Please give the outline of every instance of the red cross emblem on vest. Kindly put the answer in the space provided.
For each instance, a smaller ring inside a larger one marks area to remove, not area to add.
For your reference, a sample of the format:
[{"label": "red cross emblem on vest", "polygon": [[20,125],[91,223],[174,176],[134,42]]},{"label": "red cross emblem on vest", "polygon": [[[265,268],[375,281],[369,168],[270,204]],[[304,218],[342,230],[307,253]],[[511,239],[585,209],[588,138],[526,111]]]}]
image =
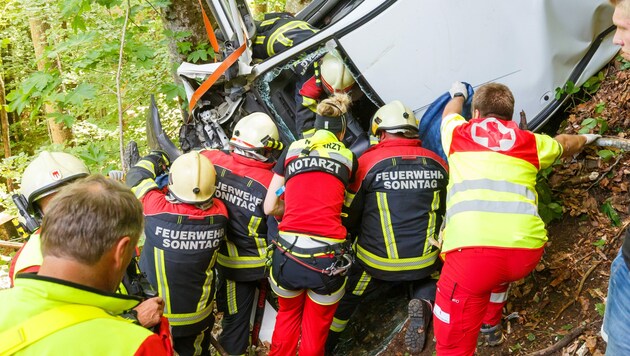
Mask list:
[{"label": "red cross emblem on vest", "polygon": [[494,151],[506,151],[512,148],[515,144],[516,136],[514,129],[506,127],[501,121],[495,118],[487,118],[480,122],[472,124],[471,132],[472,138],[474,142],[487,148]]}]

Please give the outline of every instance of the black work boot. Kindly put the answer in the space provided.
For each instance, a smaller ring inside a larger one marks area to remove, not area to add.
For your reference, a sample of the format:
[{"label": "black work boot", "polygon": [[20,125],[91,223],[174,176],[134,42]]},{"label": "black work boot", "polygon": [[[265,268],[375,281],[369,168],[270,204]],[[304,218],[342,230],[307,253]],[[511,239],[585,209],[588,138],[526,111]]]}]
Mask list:
[{"label": "black work boot", "polygon": [[405,335],[405,344],[406,346],[412,354],[419,353],[423,350],[426,342],[426,337],[429,324],[432,317],[432,306],[430,302],[419,299],[411,299],[408,305],[408,313],[410,322]]},{"label": "black work boot", "polygon": [[503,333],[502,324],[500,323],[496,325],[482,324],[481,330],[481,334],[483,338],[485,343],[489,346],[497,346],[503,343],[505,339],[505,337]]}]

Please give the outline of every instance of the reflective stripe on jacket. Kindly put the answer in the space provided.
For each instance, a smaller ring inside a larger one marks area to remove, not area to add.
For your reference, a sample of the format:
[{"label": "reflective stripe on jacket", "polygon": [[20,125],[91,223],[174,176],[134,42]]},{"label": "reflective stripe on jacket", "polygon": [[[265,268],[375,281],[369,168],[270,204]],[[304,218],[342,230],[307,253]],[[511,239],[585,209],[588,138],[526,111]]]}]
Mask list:
[{"label": "reflective stripe on jacket", "polygon": [[257,34],[254,38],[252,49],[254,58],[265,59],[282,52],[304,41],[319,31],[319,30],[311,25],[307,22],[296,19],[288,13],[271,13],[265,15],[265,20],[257,25]]},{"label": "reflective stripe on jacket", "polygon": [[446,188],[448,181],[448,169],[445,162],[434,153],[421,147],[420,141],[413,139],[395,139],[382,142],[368,149],[359,159],[359,168],[355,179],[348,189],[346,204],[348,211],[347,225],[353,233],[358,233],[356,247],[357,259],[370,275],[378,279],[393,281],[406,281],[417,280],[428,276],[435,271],[438,249],[429,242],[430,237],[437,240],[445,209]]},{"label": "reflective stripe on jacket", "polygon": [[271,169],[274,163],[264,163],[232,153],[216,150],[205,150],[200,153],[209,158],[215,166],[217,177],[215,196],[221,199],[227,209],[229,217],[226,243],[221,246],[217,261],[224,276],[232,281],[254,281],[265,277],[265,269],[267,241],[267,219],[263,209],[263,204],[273,173]]},{"label": "reflective stripe on jacket", "polygon": [[443,248],[443,253],[463,247],[484,246],[515,248],[541,248],[547,240],[545,226],[537,211],[537,193],[535,187],[537,171],[551,165],[562,153],[562,146],[551,137],[519,129],[517,123],[490,118],[479,118],[466,122],[464,118],[457,114],[444,117],[441,129],[443,147],[448,156],[450,169]]}]

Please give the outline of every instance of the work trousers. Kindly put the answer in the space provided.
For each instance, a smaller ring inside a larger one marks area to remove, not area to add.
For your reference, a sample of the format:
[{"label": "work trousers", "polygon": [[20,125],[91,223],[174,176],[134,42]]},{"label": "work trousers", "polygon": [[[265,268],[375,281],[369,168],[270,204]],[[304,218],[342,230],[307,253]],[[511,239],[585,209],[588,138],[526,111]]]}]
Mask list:
[{"label": "work trousers", "polygon": [[222,327],[222,331],[219,337],[219,343],[229,355],[244,355],[250,343],[250,319],[252,312],[256,290],[260,281],[240,282],[227,279],[219,274],[219,285],[216,298],[218,311],[223,312]]},{"label": "work trousers", "polygon": [[173,337],[173,347],[179,356],[210,356],[210,346],[211,328],[210,326],[196,335]]},{"label": "work trousers", "polygon": [[535,268],[543,253],[543,249],[489,248],[466,248],[446,253],[445,262],[437,286],[436,300],[434,310],[434,330],[437,343],[437,356],[456,355],[473,355],[476,348],[478,335],[482,324],[495,325],[501,323],[502,309],[507,299],[507,291],[509,283],[524,278]]},{"label": "work trousers", "polygon": [[421,280],[404,282],[393,281],[389,281],[373,278],[359,263],[355,263],[352,267],[348,276],[345,293],[340,302],[332,322],[326,344],[326,350],[327,354],[331,354],[336,346],[340,335],[346,327],[350,318],[364,298],[375,291],[381,291],[385,288],[391,288],[398,284],[403,283],[411,284],[411,299],[421,299],[434,302],[436,293],[436,282],[440,272],[436,272],[432,275]]},{"label": "work trousers", "polygon": [[[320,356],[324,354],[325,342],[339,301],[344,294],[345,286],[345,277],[339,276],[329,276],[305,267],[276,249],[273,256],[270,277],[270,285],[278,297],[279,306],[269,356],[294,356],[298,350],[297,346],[300,339],[299,356]],[[335,260],[333,256],[322,256],[322,257],[303,259],[303,262],[317,269],[325,269]]]},{"label": "work trousers", "polygon": [[606,356],[625,355],[630,355],[630,340],[628,337],[630,333],[630,270],[625,262],[621,250],[612,263],[609,284],[605,313],[602,329],[602,337],[607,343]]}]

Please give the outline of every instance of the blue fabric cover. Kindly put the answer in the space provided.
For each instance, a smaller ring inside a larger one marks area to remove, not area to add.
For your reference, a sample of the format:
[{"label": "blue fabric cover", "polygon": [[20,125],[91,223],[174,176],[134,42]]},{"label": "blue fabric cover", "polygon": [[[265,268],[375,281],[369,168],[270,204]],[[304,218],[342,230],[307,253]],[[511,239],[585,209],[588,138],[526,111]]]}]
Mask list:
[{"label": "blue fabric cover", "polygon": [[[430,150],[436,153],[447,162],[447,158],[442,146],[440,129],[443,110],[451,98],[449,92],[446,93],[437,98],[429,107],[422,117],[419,124],[419,138],[422,142],[422,147]],[[467,120],[471,118],[471,110],[472,98],[474,91],[471,85],[465,82],[468,92],[468,98],[464,105],[462,116],[466,118]]]}]

